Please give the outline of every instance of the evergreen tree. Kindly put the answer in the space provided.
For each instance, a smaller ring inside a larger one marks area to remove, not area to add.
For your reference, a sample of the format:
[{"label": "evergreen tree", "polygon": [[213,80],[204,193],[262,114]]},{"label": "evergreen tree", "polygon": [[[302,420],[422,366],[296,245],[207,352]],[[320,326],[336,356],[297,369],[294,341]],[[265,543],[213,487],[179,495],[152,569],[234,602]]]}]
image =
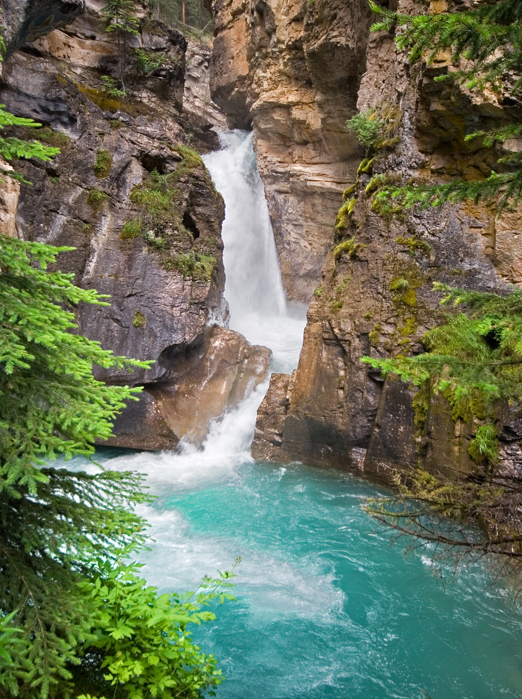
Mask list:
[{"label": "evergreen tree", "polygon": [[135,5],[134,0],[108,0],[107,4],[100,13],[105,17],[105,31],[109,33],[116,32],[118,44],[119,62],[119,76],[123,91],[125,91],[124,78],[126,65],[127,47],[127,41],[129,36],[139,34],[139,21],[135,13]]},{"label": "evergreen tree", "polygon": [[110,436],[112,418],[139,389],[107,386],[92,376],[92,365],[124,367],[144,366],[148,364],[115,356],[97,344],[71,332],[76,326],[72,309],[79,303],[106,303],[95,291],[80,289],[72,284],[72,275],[46,270],[59,253],[71,248],[57,248],[0,236],[0,609],[3,614],[17,610],[16,624],[22,628],[27,644],[17,652],[17,664],[6,680],[10,693],[30,696],[36,686],[44,697],[56,682],[69,676],[67,664],[75,661],[74,646],[85,639],[89,624],[89,610],[76,587],[76,580],[90,568],[92,557],[116,558],[118,549],[142,543],[144,523],[129,510],[129,505],[143,500],[139,475],[103,472],[99,476],[71,473],[64,469],[40,468],[61,454],[68,458],[76,454],[91,455],[95,439]]},{"label": "evergreen tree", "polygon": [[[395,26],[400,28],[396,40],[399,50],[409,50],[410,62],[424,61],[429,65],[443,51],[450,51],[452,61],[458,70],[434,79],[456,81],[474,90],[491,89],[498,94],[502,93],[517,102],[522,92],[522,4],[517,0],[501,0],[493,4],[483,4],[473,9],[462,12],[410,16],[394,13],[370,2],[373,11],[382,15],[383,19],[371,28],[375,30],[390,30]],[[438,185],[415,183],[404,186],[384,186],[377,195],[377,203],[386,206],[392,198],[403,208],[438,206],[447,202],[500,198],[498,208],[499,214],[506,206],[518,203],[522,197],[522,153],[508,152],[497,161],[504,172],[493,172],[486,180],[475,182],[456,180]],[[522,122],[518,122],[486,131],[467,134],[466,140],[482,139],[485,146],[504,143],[509,139],[522,137]]]},{"label": "evergreen tree", "polygon": [[[437,283],[434,289],[445,292],[444,304],[452,304],[452,309],[445,324],[429,331],[422,339],[428,352],[416,356],[379,359],[364,357],[362,361],[380,369],[382,375],[395,374],[410,385],[418,388],[414,401],[417,425],[421,438],[428,426],[426,421],[430,407],[438,395],[448,402],[453,419],[473,425],[474,434],[467,449],[476,467],[473,473],[463,474],[448,464],[446,470],[455,472],[452,480],[441,474],[431,474],[420,468],[398,474],[396,480],[401,492],[400,498],[389,498],[373,502],[368,509],[376,517],[394,528],[429,542],[438,542],[461,549],[498,554],[517,562],[522,558],[522,523],[519,510],[522,505],[522,482],[517,474],[502,474],[497,471],[498,453],[498,430],[501,426],[502,410],[504,405],[522,406],[522,291],[516,290],[502,296],[496,294],[453,289]],[[452,532],[444,528],[434,514],[455,518],[465,525]],[[482,539],[465,526],[479,522],[487,527],[488,535]],[[466,313],[455,311],[461,306],[465,307]]]},{"label": "evergreen tree", "polygon": [[[401,532],[413,535],[424,542],[439,543],[462,550],[498,554],[518,563],[522,558],[522,482],[518,475],[498,472],[498,433],[504,405],[518,412],[522,403],[522,293],[518,289],[504,295],[454,289],[438,284],[434,289],[445,293],[443,303],[452,307],[445,324],[428,332],[422,339],[427,352],[414,357],[398,357],[386,359],[362,358],[385,375],[392,373],[418,389],[414,401],[417,425],[422,435],[432,400],[446,399],[453,418],[472,425],[473,437],[469,444],[469,453],[476,466],[474,473],[463,474],[454,469],[454,478],[428,473],[420,467],[396,476],[401,495],[373,502],[368,510],[381,521]],[[458,81],[475,90],[490,88],[517,101],[522,90],[522,4],[517,0],[499,0],[464,12],[410,16],[393,13],[372,3],[372,9],[383,17],[373,30],[388,30],[398,26],[396,42],[400,50],[408,49],[410,61],[431,63],[440,52],[449,50],[457,70],[434,79]],[[377,175],[375,186],[384,185],[376,195],[377,210],[392,212],[402,208],[438,206],[467,199],[497,201],[498,212],[522,200],[522,153],[508,153],[499,159],[500,174],[493,172],[489,178],[476,182],[458,180],[436,185],[412,182],[402,186],[386,184],[386,175]],[[486,147],[522,136],[522,123],[518,121],[489,131],[469,134],[467,140],[481,138]],[[440,522],[439,515],[453,517],[461,524],[451,531]],[[478,521],[487,535],[480,537],[466,526]]]}]

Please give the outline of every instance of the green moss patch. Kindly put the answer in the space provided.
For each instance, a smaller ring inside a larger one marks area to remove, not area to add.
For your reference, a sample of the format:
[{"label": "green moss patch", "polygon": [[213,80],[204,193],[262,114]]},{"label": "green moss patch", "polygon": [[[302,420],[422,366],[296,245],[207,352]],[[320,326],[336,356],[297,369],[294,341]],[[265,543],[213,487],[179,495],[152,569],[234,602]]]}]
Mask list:
[{"label": "green moss patch", "polygon": [[111,168],[112,164],[112,155],[106,150],[98,150],[96,160],[92,168],[96,177],[102,179],[107,177],[110,173]]},{"label": "green moss patch", "polygon": [[334,261],[336,265],[343,255],[346,254],[348,255],[350,259],[354,259],[360,251],[367,247],[366,245],[359,243],[355,242],[355,237],[353,237],[338,244],[334,249],[333,252]]},{"label": "green moss patch", "polygon": [[133,327],[138,328],[142,328],[146,327],[147,323],[146,317],[145,316],[141,311],[137,310],[133,318],[132,323]]},{"label": "green moss patch", "polygon": [[94,209],[99,209],[101,206],[109,197],[106,193],[96,188],[91,189],[87,195],[86,202]]}]

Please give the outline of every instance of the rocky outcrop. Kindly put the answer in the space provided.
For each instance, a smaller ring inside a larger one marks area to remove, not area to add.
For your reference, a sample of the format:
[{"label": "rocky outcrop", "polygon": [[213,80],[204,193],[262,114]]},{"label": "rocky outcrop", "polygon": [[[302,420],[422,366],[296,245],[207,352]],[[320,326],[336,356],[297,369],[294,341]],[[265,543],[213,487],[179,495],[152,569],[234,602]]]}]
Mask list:
[{"label": "rocky outcrop", "polygon": [[[174,448],[182,438],[187,443],[200,445],[206,436],[210,422],[235,406],[252,390],[264,380],[268,371],[271,353],[266,347],[252,346],[239,334],[231,330],[217,326],[208,328],[191,342],[172,345],[165,350],[160,358],[160,363],[166,370],[165,378],[160,382],[146,386],[137,405],[131,403],[125,415],[115,421],[114,436],[107,443],[116,446],[132,446],[143,449]],[[151,435],[156,436],[150,446]]]},{"label": "rocky outcrop", "polygon": [[[191,430],[200,441],[209,422],[242,397],[247,382],[257,383],[268,365],[268,350],[250,347],[240,335],[224,329],[207,330],[208,323],[226,318],[221,232],[224,206],[198,153],[189,146],[185,129],[191,120],[182,110],[187,42],[181,33],[143,16],[139,35],[129,40],[148,55],[160,59],[142,68],[131,44],[121,50],[113,35],[104,33],[97,0],[88,0],[86,11],[65,28],[58,28],[12,54],[4,65],[0,99],[14,114],[39,120],[38,139],[61,150],[51,162],[21,161],[16,165],[31,185],[22,185],[16,225],[19,237],[74,248],[59,255],[58,268],[74,273],[76,283],[111,297],[108,304],[78,308],[78,330],[117,354],[151,361],[150,368],[133,371],[96,368],[96,376],[110,383],[147,386],[139,403],[131,403],[118,420],[116,445],[152,449],[172,447]],[[180,361],[187,372],[187,349],[196,347],[201,370],[181,378]],[[9,135],[32,137],[35,131],[11,127]],[[126,93],[114,89],[123,76]],[[8,192],[4,193],[4,213],[9,214]],[[223,335],[232,346],[227,354],[223,347]],[[193,404],[186,396],[192,390]]]},{"label": "rocky outcrop", "polygon": [[212,46],[200,40],[189,39],[186,54],[186,66],[183,105],[183,113],[187,124],[186,129],[190,136],[201,152],[219,149],[218,132],[227,130],[227,120],[224,114],[213,101],[210,94],[209,77],[209,72],[212,53]]},{"label": "rocky outcrop", "polygon": [[359,83],[364,70],[370,14],[366,0],[356,0],[350,3],[334,0],[318,3],[294,1],[283,3],[262,0],[252,3],[241,0],[214,0],[213,7],[216,25],[211,75],[211,87],[214,100],[228,115],[232,125],[253,130],[259,169],[264,183],[285,287],[289,298],[308,302],[319,279],[325,255],[332,243],[332,226],[346,182],[354,179],[360,157],[358,145],[345,127],[345,121],[355,113]]},{"label": "rocky outcrop", "polygon": [[[20,190],[20,183],[15,179],[5,175],[0,179],[0,229],[5,236],[16,237],[16,219]],[[0,158],[0,170],[6,172],[14,170],[7,162]]]},{"label": "rocky outcrop", "polygon": [[52,30],[70,24],[85,8],[85,0],[1,0],[0,7],[2,14],[2,24],[5,28],[4,39],[6,46],[6,57],[20,48],[26,43],[35,40],[41,36],[47,34]]},{"label": "rocky outcrop", "polygon": [[[387,145],[377,151],[375,160],[359,168],[356,186],[347,189],[337,223],[335,244],[328,254],[310,309],[299,366],[292,378],[274,374],[268,393],[259,411],[253,448],[254,457],[284,462],[298,459],[310,464],[339,467],[387,481],[391,471],[419,463],[436,472],[457,468],[464,472],[475,468],[466,448],[480,421],[468,425],[453,421],[442,399],[425,402],[418,395],[416,425],[412,403],[415,391],[391,377],[385,381],[360,361],[363,356],[384,357],[423,351],[420,340],[425,331],[443,320],[438,305],[441,296],[432,291],[433,281],[480,290],[502,289],[520,282],[520,211],[509,211],[498,220],[489,206],[469,203],[456,207],[392,216],[373,207],[374,175],[392,173],[398,182],[418,176],[434,181],[459,176],[472,180],[488,176],[496,160],[494,152],[479,143],[465,141],[465,134],[510,119],[512,105],[476,98],[448,82],[436,82],[433,77],[448,70],[443,58],[430,70],[412,71],[404,56],[396,53],[393,35],[383,32],[372,35],[367,45],[366,71],[359,84],[358,107],[362,110],[372,107],[386,111],[401,127],[391,132]],[[509,461],[517,453],[515,437],[500,437]],[[353,3],[339,10],[338,21],[352,17]],[[412,3],[401,2],[398,9],[410,12]]]}]

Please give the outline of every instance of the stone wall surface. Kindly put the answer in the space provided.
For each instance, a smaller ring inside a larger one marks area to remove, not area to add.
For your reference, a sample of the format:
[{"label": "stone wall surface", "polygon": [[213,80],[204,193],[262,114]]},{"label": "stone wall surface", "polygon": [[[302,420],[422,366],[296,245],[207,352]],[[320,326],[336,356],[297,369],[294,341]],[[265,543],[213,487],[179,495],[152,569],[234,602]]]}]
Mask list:
[{"label": "stone wall surface", "polygon": [[242,128],[253,128],[258,164],[264,183],[285,287],[290,299],[308,302],[319,280],[325,255],[332,242],[332,225],[346,181],[354,181],[360,153],[354,138],[345,128],[345,121],[355,113],[359,83],[364,72],[370,15],[366,0],[354,0],[350,3],[334,0],[318,3],[272,0],[214,0],[213,7],[216,25],[211,72],[211,87],[214,100],[228,114],[230,125]]},{"label": "stone wall surface", "polygon": [[[249,379],[255,384],[263,380],[268,364],[268,349],[251,348],[241,335],[221,328],[231,345],[228,354],[223,350],[219,372],[206,355],[216,356],[216,341],[208,340],[208,322],[226,318],[221,232],[224,206],[199,155],[189,146],[187,132],[208,131],[220,117],[218,108],[209,106],[203,114],[195,102],[190,113],[183,112],[187,41],[181,33],[149,19],[144,11],[138,36],[131,37],[123,55],[114,35],[105,33],[99,11],[104,2],[88,0],[83,12],[66,20],[55,13],[68,3],[56,1],[48,14],[48,33],[12,53],[4,64],[0,100],[14,114],[35,119],[44,126],[37,131],[12,127],[5,135],[40,138],[45,144],[59,147],[61,152],[49,162],[35,160],[17,162],[16,167],[32,185],[22,185],[16,220],[18,237],[76,249],[60,254],[58,268],[74,273],[76,284],[110,295],[110,305],[82,306],[77,313],[79,331],[117,354],[152,362],[151,367],[133,371],[97,368],[95,376],[110,383],[146,386],[139,403],[133,404],[119,417],[113,445],[150,449],[173,447],[190,429],[201,441],[210,421],[242,398]],[[201,364],[180,407],[184,414],[176,416],[179,363],[185,348],[198,345]],[[5,184],[0,193],[0,219],[3,231],[13,235],[17,185]],[[141,48],[162,57],[162,65],[146,74],[140,71],[132,48]],[[121,91],[122,77],[127,95],[114,93],[103,84],[102,76],[110,76]],[[213,392],[201,393],[197,383],[214,386]],[[199,79],[206,80],[205,70],[199,67]]]},{"label": "stone wall surface", "polygon": [[[374,187],[367,188],[375,174],[392,174],[398,182],[414,176],[435,182],[462,176],[471,181],[489,176],[499,154],[476,141],[465,141],[465,134],[511,120],[515,107],[496,98],[478,97],[450,83],[433,80],[450,69],[443,55],[428,69],[410,66],[405,56],[396,52],[394,37],[386,32],[367,34],[368,19],[357,2],[339,4],[327,1],[300,5],[303,20],[296,41],[303,49],[307,74],[316,66],[315,83],[327,92],[330,79],[344,96],[328,103],[331,114],[344,99],[344,115],[357,103],[359,109],[376,108],[392,116],[388,143],[376,152],[374,161],[353,175],[355,152],[337,148],[350,166],[338,183],[346,188],[344,209],[336,220],[328,208],[328,196],[316,214],[325,216],[324,241],[329,247],[309,310],[300,362],[292,377],[275,374],[259,411],[253,447],[254,457],[281,462],[299,460],[314,465],[342,468],[387,481],[394,470],[422,463],[433,472],[457,468],[465,472],[474,468],[466,447],[478,426],[453,422],[442,399],[423,406],[426,419],[414,425],[413,390],[390,376],[386,381],[360,361],[362,356],[385,357],[422,351],[421,336],[444,318],[438,305],[442,295],[431,290],[434,281],[470,289],[501,290],[520,283],[521,261],[520,210],[507,211],[499,220],[489,205],[472,203],[389,217],[372,208]],[[272,158],[279,143],[279,131],[268,125],[280,119],[288,126],[288,111],[279,95],[283,88],[272,67],[278,65],[288,46],[279,39],[288,29],[288,18],[275,3],[263,6],[264,26],[273,26],[266,41],[266,63],[249,55],[248,89],[241,87],[241,94],[246,94],[272,214],[284,222],[284,207],[291,204],[289,195],[273,197],[274,172],[281,173],[282,156],[268,167],[268,151]],[[518,458],[521,429],[499,427],[503,455],[509,465]],[[234,5],[222,5],[216,0],[217,31],[223,43]],[[217,58],[215,88],[225,109],[226,70]],[[308,150],[292,150],[292,173],[309,168]],[[342,61],[332,50],[333,25],[342,32]],[[315,45],[332,57],[311,64],[310,52]],[[422,6],[403,1],[391,7],[403,12],[420,11]],[[248,31],[254,35],[261,23],[254,3]],[[326,120],[324,111],[317,123],[317,142],[321,139]],[[332,208],[340,207],[344,199],[331,188]],[[292,177],[288,169],[282,178],[291,189]],[[280,239],[278,249],[285,267],[284,244]],[[296,208],[305,213],[305,196]],[[308,240],[301,228],[299,246]],[[282,226],[288,236],[296,228]],[[353,66],[365,73],[353,75]],[[312,109],[318,113],[316,96]],[[365,155],[359,151],[357,165]],[[234,109],[233,93],[229,110]]]}]

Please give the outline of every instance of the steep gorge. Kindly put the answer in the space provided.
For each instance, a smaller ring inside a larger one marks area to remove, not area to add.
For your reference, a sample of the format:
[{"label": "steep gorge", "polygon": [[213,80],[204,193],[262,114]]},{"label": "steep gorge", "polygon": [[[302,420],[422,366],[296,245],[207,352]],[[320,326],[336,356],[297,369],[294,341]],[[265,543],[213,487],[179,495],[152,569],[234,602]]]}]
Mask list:
[{"label": "steep gorge", "polygon": [[[386,480],[389,470],[422,461],[428,468],[442,470],[449,464],[470,470],[467,444],[478,424],[454,423],[440,403],[428,409],[421,429],[413,423],[412,390],[395,380],[383,380],[359,361],[364,354],[379,357],[419,351],[422,334],[439,321],[438,297],[430,288],[435,280],[474,289],[501,289],[521,281],[520,213],[510,210],[498,220],[489,206],[469,204],[388,219],[373,209],[368,185],[374,175],[423,176],[433,181],[461,175],[471,180],[489,175],[496,153],[463,140],[466,132],[510,120],[515,106],[480,99],[449,83],[434,82],[434,77],[449,70],[444,56],[430,69],[412,68],[388,32],[370,33],[372,18],[366,1],[260,2],[214,0],[215,45],[187,41],[179,31],[149,19],[143,4],[139,35],[131,39],[125,59],[102,27],[100,0],[40,3],[4,0],[7,52],[0,89],[0,99],[16,114],[33,117],[45,124],[40,136],[63,150],[51,163],[30,162],[19,167],[32,186],[22,185],[15,223],[18,184],[8,182],[3,189],[2,219],[5,230],[27,238],[77,248],[61,256],[60,267],[75,274],[78,283],[112,295],[111,306],[78,310],[79,329],[118,353],[155,362],[148,372],[98,374],[110,382],[145,385],[143,397],[117,420],[112,444],[147,449],[173,448],[184,435],[201,443],[209,421],[245,397],[251,378],[260,383],[268,371],[269,351],[250,345],[226,327],[221,231],[223,205],[198,154],[218,148],[217,131],[228,126],[252,129],[259,170],[264,183],[285,290],[290,301],[311,303],[299,367],[292,376],[275,374],[259,412],[253,448],[255,457],[282,462],[297,460],[361,472]],[[345,121],[372,106],[390,115],[390,138],[369,167],[360,167],[365,155]],[[499,416],[502,460],[507,469],[520,463],[522,427],[509,415]],[[161,58],[160,65],[146,74],[140,71],[131,49],[137,47]],[[101,77],[119,77],[122,67],[129,96],[111,95]],[[391,7],[407,13],[420,8],[406,0]],[[450,6],[431,3],[433,13]]]},{"label": "steep gorge", "polygon": [[[217,145],[217,137],[210,130],[220,111],[215,107],[200,115],[183,111],[187,41],[180,32],[148,19],[143,9],[139,35],[132,37],[135,46],[160,59],[160,65],[146,74],[140,71],[130,45],[122,55],[114,38],[103,32],[102,1],[89,0],[84,7],[82,2],[53,3],[43,12],[38,3],[14,3],[19,15],[10,14],[11,5],[5,2],[4,13],[10,20],[0,99],[13,113],[35,119],[44,125],[37,135],[46,143],[62,150],[49,164],[34,160],[18,167],[30,185],[22,185],[16,215],[17,234],[26,239],[76,248],[59,256],[59,269],[74,273],[76,283],[110,295],[110,305],[78,309],[78,330],[118,354],[154,361],[151,369],[132,372],[98,370],[98,376],[109,382],[146,386],[138,404],[133,404],[117,419],[111,444],[144,449],[174,448],[182,436],[200,443],[211,420],[243,398],[250,386],[265,379],[270,354],[266,348],[251,347],[242,336],[223,327],[206,327],[211,319],[223,322],[228,311],[223,296],[224,280],[221,233],[224,206],[198,153],[188,145],[190,135],[199,151]],[[18,185],[7,183],[3,193],[6,226],[13,234]],[[103,84],[104,75],[115,81],[123,71],[128,95],[119,95]],[[196,65],[208,63],[208,52],[203,45],[192,53]],[[192,90],[187,101],[195,106],[205,97]],[[12,135],[31,136],[31,130],[11,129]],[[30,28],[41,20],[45,28]]]},{"label": "steep gorge", "polygon": [[[478,424],[453,423],[441,402],[428,409],[421,430],[413,423],[412,390],[391,378],[384,381],[359,361],[363,355],[378,357],[421,351],[419,341],[426,330],[440,322],[439,295],[431,291],[434,280],[478,290],[504,289],[521,281],[520,213],[514,210],[497,219],[490,206],[470,204],[387,219],[372,208],[372,192],[365,189],[375,175],[392,173],[398,180],[421,175],[435,182],[458,176],[471,180],[487,177],[496,161],[493,150],[463,140],[467,132],[507,122],[516,108],[493,97],[479,98],[449,82],[435,82],[433,77],[449,71],[445,55],[429,68],[411,67],[388,32],[369,33],[371,14],[366,2],[248,3],[214,1],[216,34],[211,81],[214,97],[233,123],[251,123],[288,295],[307,299],[315,286],[299,367],[292,377],[273,374],[270,388],[259,412],[253,448],[254,457],[283,462],[300,460],[317,465],[344,468],[386,480],[391,469],[412,466],[419,458],[428,469],[441,470],[455,466],[467,471],[473,467],[466,447]],[[364,152],[355,145],[344,123],[355,112],[379,108],[391,121],[389,142],[366,167]],[[519,464],[521,427],[504,414],[501,451],[506,469]],[[389,6],[404,13],[423,10],[419,4],[406,0]],[[430,3],[432,13],[450,8],[448,3]],[[349,248],[354,235],[358,248]]]}]

